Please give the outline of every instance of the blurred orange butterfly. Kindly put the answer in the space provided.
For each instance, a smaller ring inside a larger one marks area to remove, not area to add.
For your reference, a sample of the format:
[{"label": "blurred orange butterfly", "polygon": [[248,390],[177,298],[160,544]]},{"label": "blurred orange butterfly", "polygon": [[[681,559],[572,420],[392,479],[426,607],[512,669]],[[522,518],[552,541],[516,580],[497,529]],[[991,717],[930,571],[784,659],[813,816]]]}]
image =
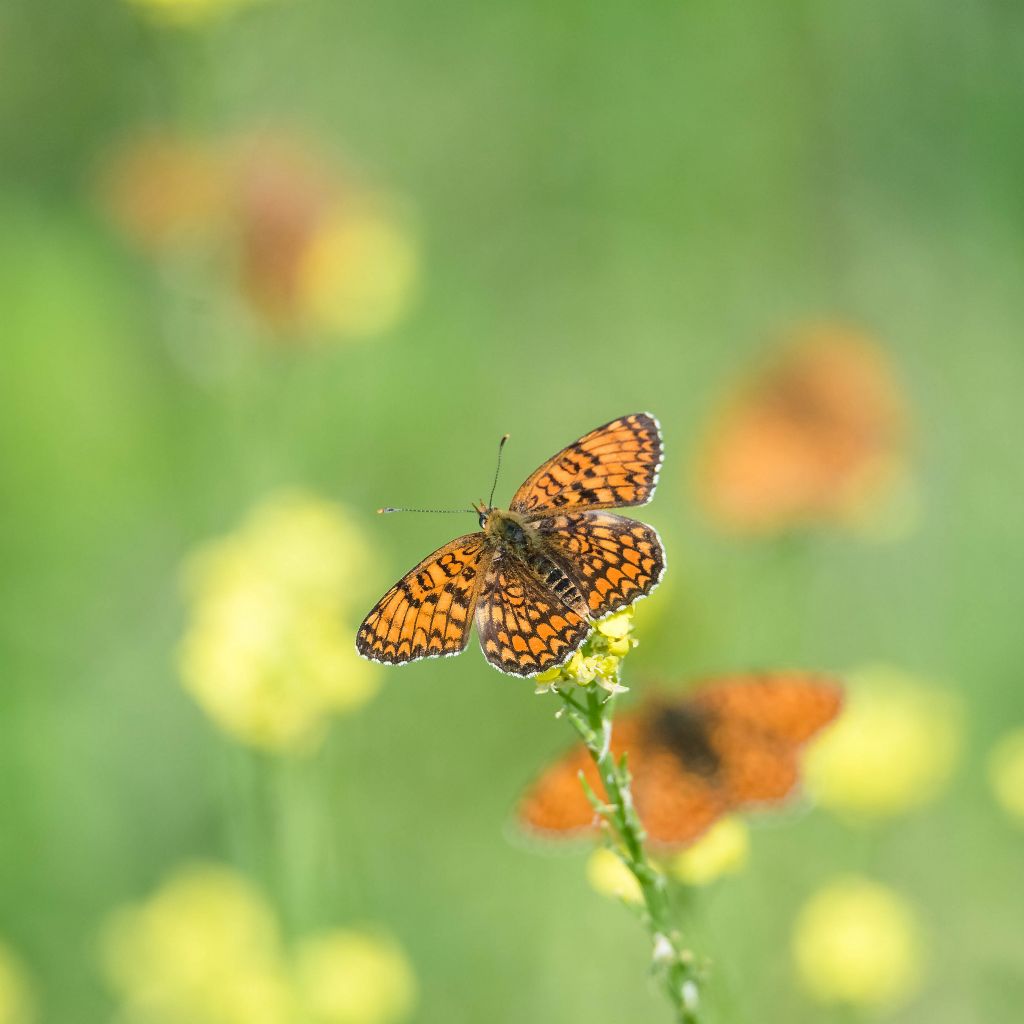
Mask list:
[{"label": "blurred orange butterfly", "polygon": [[357,630],[356,647],[363,657],[389,665],[462,652],[468,643],[471,621],[475,618],[485,659],[499,671],[528,677],[565,662],[587,637],[592,621],[649,594],[660,582],[666,562],[658,532],[649,526],[604,510],[646,504],[653,496],[663,455],[659,424],[650,414],[638,413],[618,418],[580,438],[539,467],[517,490],[507,511],[482,503],[470,510],[478,514],[481,530],[455,539],[424,559],[381,598]]},{"label": "blurred orange butterfly", "polygon": [[823,325],[802,331],[767,362],[719,412],[707,439],[698,474],[700,498],[717,525],[735,532],[763,533],[835,521],[854,520],[900,478],[905,460],[905,404],[884,351],[868,339],[843,327]]},{"label": "blurred orange butterfly", "polygon": [[[843,702],[840,686],[824,676],[785,672],[730,676],[712,680],[680,698],[655,700],[616,719],[610,748],[617,758],[627,753],[635,807],[652,844],[671,847],[692,843],[721,816],[738,809],[781,803],[798,784],[798,752],[803,745],[837,715]],[[559,838],[595,829],[597,818],[579,780],[580,771],[596,795],[605,796],[595,765],[582,745],[550,766],[527,791],[519,806],[518,819],[529,830]]]}]

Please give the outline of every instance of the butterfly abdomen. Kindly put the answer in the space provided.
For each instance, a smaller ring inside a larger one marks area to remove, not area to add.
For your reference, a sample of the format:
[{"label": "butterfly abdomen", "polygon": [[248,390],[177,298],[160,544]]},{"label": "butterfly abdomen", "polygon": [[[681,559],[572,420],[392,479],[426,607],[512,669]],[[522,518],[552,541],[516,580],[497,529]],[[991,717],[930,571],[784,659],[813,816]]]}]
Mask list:
[{"label": "butterfly abdomen", "polygon": [[576,584],[557,561],[547,553],[547,546],[538,535],[536,528],[516,513],[499,510],[491,510],[487,520],[486,531],[507,555],[526,564],[536,578],[565,605],[585,618],[590,617],[586,601]]}]

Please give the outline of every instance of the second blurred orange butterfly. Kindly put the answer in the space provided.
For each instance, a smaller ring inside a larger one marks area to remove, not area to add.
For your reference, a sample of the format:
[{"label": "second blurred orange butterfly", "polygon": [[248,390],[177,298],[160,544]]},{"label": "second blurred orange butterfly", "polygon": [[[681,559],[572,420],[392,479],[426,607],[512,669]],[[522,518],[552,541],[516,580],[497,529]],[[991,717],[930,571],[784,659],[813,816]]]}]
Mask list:
[{"label": "second blurred orange butterfly", "polygon": [[[842,704],[842,691],[834,680],[809,673],[782,672],[731,676],[713,680],[680,698],[656,700],[616,720],[611,746],[615,757],[627,753],[635,806],[652,844],[673,847],[691,843],[721,817],[734,810],[782,802],[798,787],[798,753],[801,747],[838,714]],[[604,796],[598,773],[586,750],[581,746],[550,766],[527,791],[519,807],[519,820],[528,830],[556,837],[582,833],[595,828],[598,821],[579,781],[580,772],[596,794]]]}]

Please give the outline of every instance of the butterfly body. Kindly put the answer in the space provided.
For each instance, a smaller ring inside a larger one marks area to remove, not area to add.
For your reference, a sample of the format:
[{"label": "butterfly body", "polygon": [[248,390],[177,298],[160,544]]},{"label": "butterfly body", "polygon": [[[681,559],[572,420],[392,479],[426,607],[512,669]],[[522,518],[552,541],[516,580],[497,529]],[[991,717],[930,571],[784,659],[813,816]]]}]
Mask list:
[{"label": "butterfly body", "polygon": [[390,589],[371,611],[357,632],[356,649],[365,657],[388,664],[402,664],[421,658],[461,653],[468,643],[470,620],[476,621],[484,654],[490,665],[510,674],[530,676],[566,661],[585,639],[593,620],[649,594],[662,578],[665,562],[660,539],[652,527],[603,510],[620,506],[645,504],[653,494],[662,457],[660,432],[655,418],[641,412],[613,421],[582,437],[540,467],[516,492],[508,510],[478,505],[480,531],[458,538],[433,553]]}]

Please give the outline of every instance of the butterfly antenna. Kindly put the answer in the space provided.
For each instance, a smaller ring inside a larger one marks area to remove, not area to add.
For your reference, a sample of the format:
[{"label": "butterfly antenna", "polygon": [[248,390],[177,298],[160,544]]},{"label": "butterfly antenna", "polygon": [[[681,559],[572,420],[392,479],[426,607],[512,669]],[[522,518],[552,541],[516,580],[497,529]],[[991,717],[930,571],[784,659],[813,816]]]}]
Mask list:
[{"label": "butterfly antenna", "polygon": [[500,472],[503,449],[510,436],[507,432],[501,439],[499,443],[497,464],[493,484],[487,504],[488,509],[493,508],[493,498],[496,488]]},{"label": "butterfly antenna", "polygon": [[474,513],[476,509],[427,509],[390,507],[377,508],[377,514],[387,514],[399,512],[436,513],[442,514],[455,513]]}]

